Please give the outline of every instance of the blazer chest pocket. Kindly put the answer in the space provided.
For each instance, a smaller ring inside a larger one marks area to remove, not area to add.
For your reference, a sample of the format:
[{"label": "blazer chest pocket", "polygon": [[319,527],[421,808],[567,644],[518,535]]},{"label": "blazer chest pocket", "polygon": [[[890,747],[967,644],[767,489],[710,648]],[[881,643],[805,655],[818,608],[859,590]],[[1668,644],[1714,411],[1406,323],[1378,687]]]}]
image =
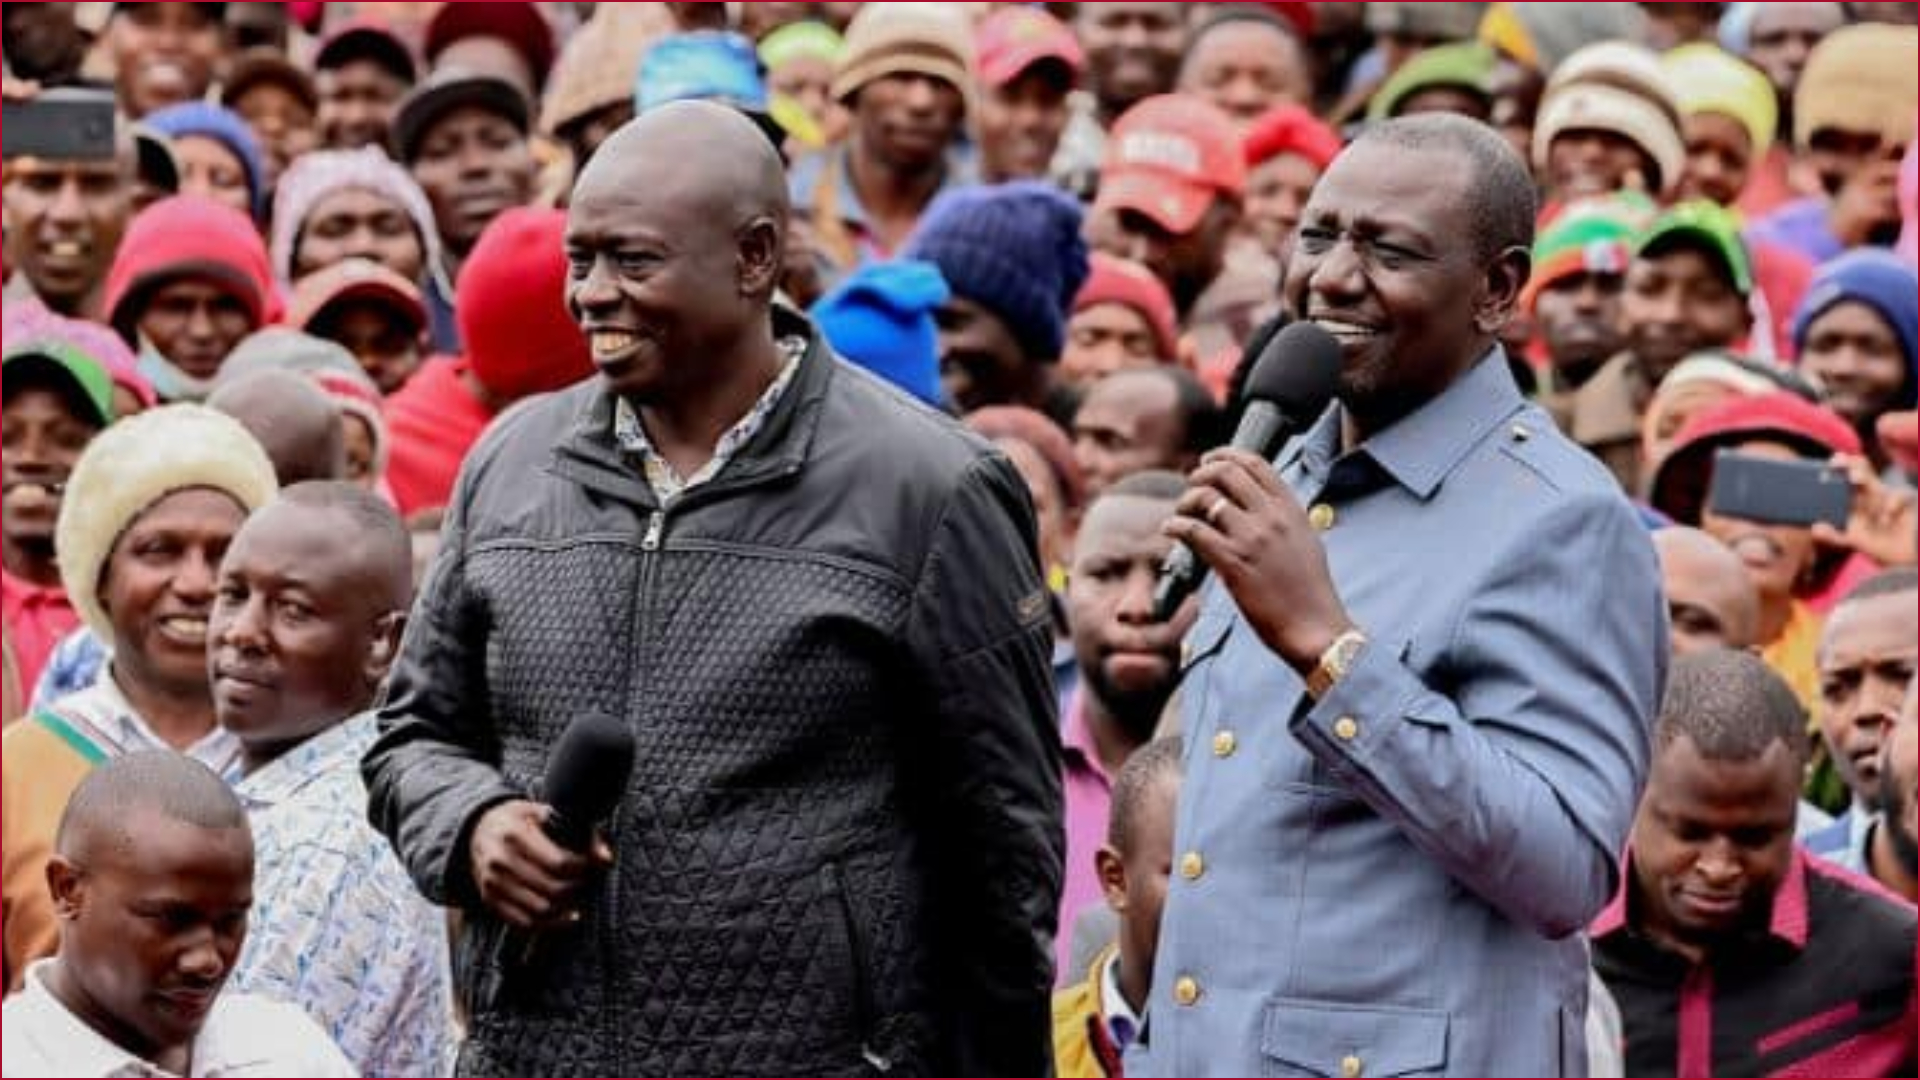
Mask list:
[{"label": "blazer chest pocket", "polygon": [[1283,1073],[1334,1077],[1439,1075],[1446,1065],[1449,1016],[1444,1011],[1387,1006],[1364,1006],[1281,998],[1268,1002],[1261,1037],[1261,1053]]}]

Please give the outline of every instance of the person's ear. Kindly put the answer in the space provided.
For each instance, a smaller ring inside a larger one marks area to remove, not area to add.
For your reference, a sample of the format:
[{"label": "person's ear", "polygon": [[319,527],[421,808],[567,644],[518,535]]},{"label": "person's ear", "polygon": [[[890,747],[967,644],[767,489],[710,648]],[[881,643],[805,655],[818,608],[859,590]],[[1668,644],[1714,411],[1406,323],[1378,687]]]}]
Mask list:
[{"label": "person's ear", "polygon": [[1503,249],[1486,267],[1485,292],[1475,310],[1475,327],[1482,333],[1496,336],[1516,312],[1521,293],[1531,273],[1531,253],[1528,248],[1516,245]]},{"label": "person's ear", "polygon": [[56,917],[64,921],[71,921],[79,916],[84,906],[85,888],[85,875],[81,868],[67,859],[56,854],[49,859],[45,871],[48,886],[53,902]]},{"label": "person's ear", "polygon": [[407,616],[404,611],[391,611],[376,620],[375,631],[370,640],[363,674],[370,685],[377,686],[384,680],[397,655]]},{"label": "person's ear", "polygon": [[1124,859],[1111,845],[1103,844],[1094,855],[1097,877],[1107,904],[1116,914],[1124,913],[1127,907],[1127,883]]},{"label": "person's ear", "polygon": [[743,296],[770,296],[774,292],[783,269],[785,233],[784,225],[774,217],[763,215],[754,218],[741,228],[737,237],[737,272],[739,293]]}]

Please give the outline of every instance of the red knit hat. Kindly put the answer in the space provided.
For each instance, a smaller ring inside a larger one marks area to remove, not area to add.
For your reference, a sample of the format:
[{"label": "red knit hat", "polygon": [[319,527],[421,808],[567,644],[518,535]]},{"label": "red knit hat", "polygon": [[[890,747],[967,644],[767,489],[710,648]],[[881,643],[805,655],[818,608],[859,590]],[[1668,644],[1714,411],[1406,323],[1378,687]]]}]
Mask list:
[{"label": "red knit hat", "polygon": [[1282,103],[1263,113],[1243,135],[1246,163],[1250,169],[1284,152],[1295,152],[1311,162],[1323,172],[1344,146],[1338,134],[1304,107],[1291,103]]},{"label": "red knit hat", "polygon": [[595,373],[587,342],[564,304],[568,267],[563,245],[566,213],[555,210],[516,208],[501,213],[481,234],[461,270],[456,287],[456,316],[470,369],[485,388],[508,401],[569,386]]},{"label": "red knit hat", "polygon": [[1147,269],[1136,263],[1102,253],[1093,253],[1090,258],[1090,275],[1073,300],[1071,311],[1075,313],[1100,304],[1116,303],[1138,311],[1147,321],[1154,335],[1159,357],[1165,361],[1172,361],[1178,354],[1174,303],[1165,285]]},{"label": "red knit hat", "polygon": [[1836,453],[1859,455],[1862,448],[1854,429],[1835,413],[1791,392],[1779,391],[1752,397],[1738,397],[1694,417],[1683,427],[1653,473],[1649,488],[1651,504],[1680,524],[1699,525],[1711,477],[1712,454],[1717,449],[1757,439],[1770,439],[1789,445],[1805,457],[1822,460]]},{"label": "red knit hat", "polygon": [[104,309],[109,322],[130,345],[135,342],[139,310],[152,289],[185,276],[203,277],[224,284],[246,305],[252,328],[276,322],[283,308],[274,286],[265,246],[252,220],[235,209],[199,196],[174,196],[152,204],[133,219],[120,244],[106,281]]}]

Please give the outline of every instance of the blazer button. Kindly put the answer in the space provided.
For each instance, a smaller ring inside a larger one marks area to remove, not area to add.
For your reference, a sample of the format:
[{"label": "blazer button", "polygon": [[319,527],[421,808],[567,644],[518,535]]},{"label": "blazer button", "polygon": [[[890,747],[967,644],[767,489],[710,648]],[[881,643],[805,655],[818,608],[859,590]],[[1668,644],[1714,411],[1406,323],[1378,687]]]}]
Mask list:
[{"label": "blazer button", "polygon": [[1359,735],[1359,723],[1352,716],[1342,716],[1337,718],[1332,727],[1333,734],[1343,742],[1350,742]]},{"label": "blazer button", "polygon": [[1341,1075],[1350,1078],[1360,1076],[1363,1068],[1362,1060],[1357,1055],[1349,1054],[1341,1058],[1340,1065]]},{"label": "blazer button", "polygon": [[1237,750],[1237,738],[1232,730],[1219,730],[1212,738],[1212,753],[1219,758],[1225,758],[1230,756]]},{"label": "blazer button", "polygon": [[1204,858],[1196,851],[1189,851],[1182,856],[1179,869],[1182,877],[1190,881],[1198,880],[1203,874],[1205,870]]},{"label": "blazer button", "polygon": [[1196,980],[1189,976],[1182,976],[1175,980],[1173,988],[1173,995],[1177,1004],[1183,1006],[1192,1006],[1198,999],[1201,992],[1200,987]]},{"label": "blazer button", "polygon": [[1334,526],[1336,516],[1334,508],[1330,504],[1316,503],[1309,508],[1308,515],[1309,524],[1317,531],[1326,532]]}]

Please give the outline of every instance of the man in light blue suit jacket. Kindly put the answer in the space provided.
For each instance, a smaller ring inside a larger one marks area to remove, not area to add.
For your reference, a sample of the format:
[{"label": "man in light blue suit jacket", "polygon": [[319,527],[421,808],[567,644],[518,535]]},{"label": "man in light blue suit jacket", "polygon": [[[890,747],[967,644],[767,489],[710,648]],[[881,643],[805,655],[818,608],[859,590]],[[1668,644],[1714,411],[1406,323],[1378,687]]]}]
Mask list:
[{"label": "man in light blue suit jacket", "polygon": [[1371,127],[1328,169],[1310,199],[1287,271],[1289,310],[1332,332],[1344,348],[1338,401],[1271,463],[1237,451],[1216,452],[1197,472],[1167,531],[1191,545],[1215,573],[1191,635],[1181,702],[1189,756],[1145,1040],[1128,1058],[1129,1075],[1584,1075],[1588,958],[1582,929],[1616,892],[1618,861],[1648,767],[1648,739],[1668,661],[1665,612],[1653,547],[1612,477],[1519,394],[1495,339],[1525,282],[1535,206],[1527,169],[1489,128],[1452,116],[1418,116]]}]

